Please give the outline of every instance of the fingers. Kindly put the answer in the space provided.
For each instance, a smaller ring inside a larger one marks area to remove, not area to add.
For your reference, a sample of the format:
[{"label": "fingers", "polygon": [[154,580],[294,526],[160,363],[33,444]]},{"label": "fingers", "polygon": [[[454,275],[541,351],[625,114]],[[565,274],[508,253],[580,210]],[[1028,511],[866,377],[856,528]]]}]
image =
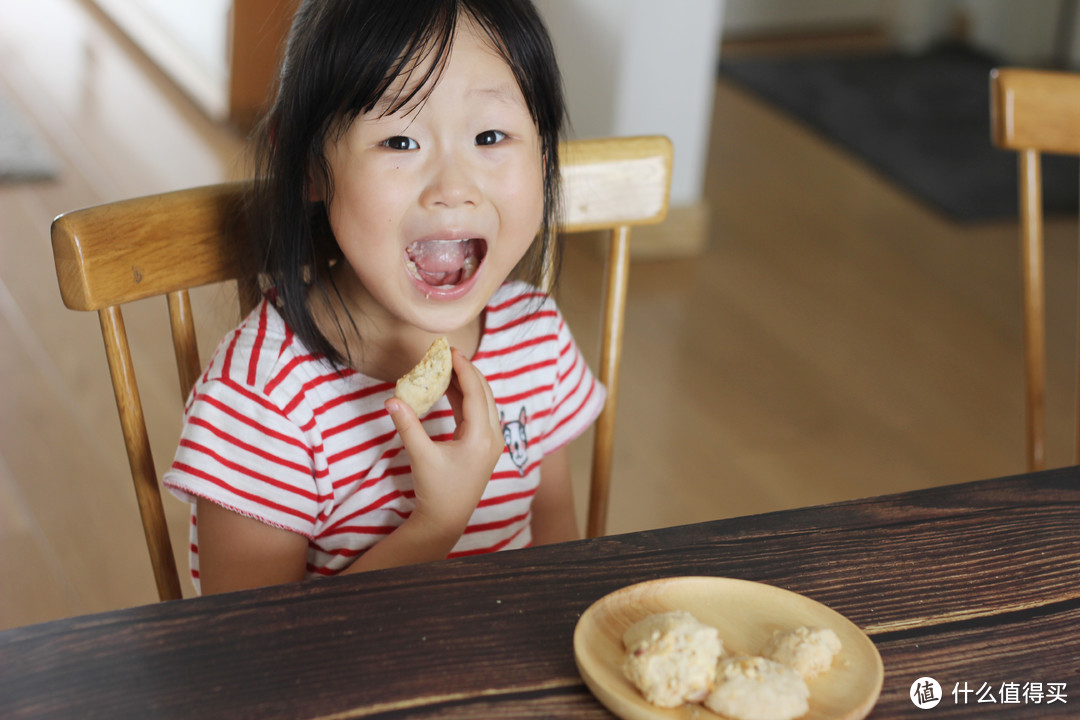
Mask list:
[{"label": "fingers", "polygon": [[457,423],[451,438],[432,441],[415,412],[400,400],[389,398],[385,405],[410,457],[416,503],[412,518],[425,518],[436,525],[462,532],[481,497],[505,448],[501,425],[492,390],[480,371],[458,350],[451,350],[454,375],[447,394]]},{"label": "fingers", "polygon": [[456,371],[451,376],[451,380],[446,392],[446,396],[450,404],[456,426],[460,426],[463,420],[462,407],[464,397]]},{"label": "fingers", "polygon": [[[503,440],[502,427],[492,389],[481,372],[460,350],[452,349],[452,360],[454,372],[447,395],[455,420],[454,440],[465,442],[484,456],[497,450],[501,453]],[[414,411],[405,403],[395,398],[388,398],[385,406],[408,451],[417,459],[430,456],[437,444],[433,442]]]},{"label": "fingers", "polygon": [[454,377],[461,392],[461,414],[455,409],[455,419],[459,425],[463,422],[483,422],[490,427],[497,427],[501,437],[501,424],[498,419],[498,411],[491,387],[481,372],[460,350],[452,349],[452,360],[455,372]]},{"label": "fingers", "polygon": [[396,398],[389,398],[385,403],[385,407],[390,415],[391,419],[399,433],[406,448],[413,452],[419,449],[424,442],[431,442],[414,410],[406,403]]}]

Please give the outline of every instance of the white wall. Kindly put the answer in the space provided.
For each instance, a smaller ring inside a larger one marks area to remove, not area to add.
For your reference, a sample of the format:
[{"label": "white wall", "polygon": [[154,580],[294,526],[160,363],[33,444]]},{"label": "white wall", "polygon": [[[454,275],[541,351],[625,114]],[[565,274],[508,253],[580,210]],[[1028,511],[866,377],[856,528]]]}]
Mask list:
[{"label": "white wall", "polygon": [[702,198],[724,0],[535,0],[556,46],[565,83],[572,137],[650,134],[664,134],[672,140],[675,150],[671,202],[673,206],[697,204]]},{"label": "white wall", "polygon": [[133,4],[141,6],[144,10],[173,35],[178,42],[191,52],[193,58],[223,81],[228,77],[228,17],[232,4],[231,0],[185,0],[181,3],[174,0],[132,0]]}]

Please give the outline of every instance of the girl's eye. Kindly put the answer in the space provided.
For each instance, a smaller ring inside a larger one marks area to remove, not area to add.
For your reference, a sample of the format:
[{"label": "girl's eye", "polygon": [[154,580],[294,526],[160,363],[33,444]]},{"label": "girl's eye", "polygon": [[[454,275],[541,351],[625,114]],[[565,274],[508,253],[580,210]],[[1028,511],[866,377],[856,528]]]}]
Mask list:
[{"label": "girl's eye", "polygon": [[475,139],[476,145],[481,146],[487,146],[496,144],[504,140],[506,137],[505,133],[497,130],[489,130],[477,135]]},{"label": "girl's eye", "polygon": [[383,141],[383,146],[393,150],[415,150],[419,148],[418,144],[414,139],[404,136],[394,136]]}]

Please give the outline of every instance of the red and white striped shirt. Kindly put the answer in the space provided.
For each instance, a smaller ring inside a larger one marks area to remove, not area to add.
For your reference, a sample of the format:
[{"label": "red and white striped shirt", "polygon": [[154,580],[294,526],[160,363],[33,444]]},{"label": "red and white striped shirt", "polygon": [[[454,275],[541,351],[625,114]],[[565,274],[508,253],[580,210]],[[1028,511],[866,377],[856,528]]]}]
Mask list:
[{"label": "red and white striped shirt", "polygon": [[[263,522],[308,537],[307,577],[335,575],[404,521],[415,507],[410,460],[383,404],[395,386],[349,370],[339,374],[321,356],[310,353],[293,334],[271,303],[264,300],[222,343],[189,397],[179,449],[163,484],[177,496],[188,501],[203,498]],[[451,557],[525,547],[531,543],[530,506],[540,480],[540,461],[585,431],[602,409],[606,391],[590,372],[554,302],[526,284],[512,283],[500,287],[486,308],[485,329],[473,362],[488,380],[503,419],[507,444],[478,505]],[[421,420],[433,440],[450,438],[455,424],[445,396]],[[190,572],[198,588],[198,536],[193,504]]]}]

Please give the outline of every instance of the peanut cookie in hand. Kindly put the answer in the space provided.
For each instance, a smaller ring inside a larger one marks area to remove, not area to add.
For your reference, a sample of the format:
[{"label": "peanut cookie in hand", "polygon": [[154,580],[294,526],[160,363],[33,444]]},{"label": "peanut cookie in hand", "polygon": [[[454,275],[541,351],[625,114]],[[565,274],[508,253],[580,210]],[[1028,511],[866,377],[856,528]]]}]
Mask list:
[{"label": "peanut cookie in hand", "polygon": [[452,363],[449,345],[446,337],[439,337],[432,344],[420,362],[396,382],[395,396],[408,404],[419,417],[427,413],[435,402],[445,394],[450,382],[452,371]]}]

